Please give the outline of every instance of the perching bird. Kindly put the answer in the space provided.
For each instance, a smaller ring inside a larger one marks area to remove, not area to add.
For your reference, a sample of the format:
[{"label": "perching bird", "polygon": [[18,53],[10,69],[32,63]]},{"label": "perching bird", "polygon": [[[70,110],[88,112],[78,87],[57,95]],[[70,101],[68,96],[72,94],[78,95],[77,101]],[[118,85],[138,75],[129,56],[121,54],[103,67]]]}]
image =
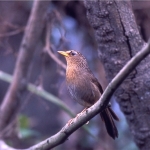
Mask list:
[{"label": "perching bird", "polygon": [[[97,101],[98,101],[101,96],[103,92],[102,86],[100,84],[91,71],[88,66],[88,64],[84,56],[80,53],[74,50],[71,50],[67,51],[57,51],[64,56],[65,56],[67,63],[66,76],[66,80],[67,86],[72,98],[82,105],[87,108],[91,106]],[[110,107],[111,106],[107,106],[107,107],[104,111],[100,113],[100,115],[105,124],[108,134],[114,139],[117,137],[118,137],[118,132],[113,119],[117,120],[118,121],[119,120],[117,116]]]}]

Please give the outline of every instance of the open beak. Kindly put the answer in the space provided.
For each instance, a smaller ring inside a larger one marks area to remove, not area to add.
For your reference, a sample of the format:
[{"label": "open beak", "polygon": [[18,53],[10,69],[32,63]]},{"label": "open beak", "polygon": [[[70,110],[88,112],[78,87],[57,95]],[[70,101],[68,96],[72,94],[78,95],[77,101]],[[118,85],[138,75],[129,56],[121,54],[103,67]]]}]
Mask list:
[{"label": "open beak", "polygon": [[64,51],[59,51],[57,52],[66,57],[70,56],[69,55],[69,53]]}]

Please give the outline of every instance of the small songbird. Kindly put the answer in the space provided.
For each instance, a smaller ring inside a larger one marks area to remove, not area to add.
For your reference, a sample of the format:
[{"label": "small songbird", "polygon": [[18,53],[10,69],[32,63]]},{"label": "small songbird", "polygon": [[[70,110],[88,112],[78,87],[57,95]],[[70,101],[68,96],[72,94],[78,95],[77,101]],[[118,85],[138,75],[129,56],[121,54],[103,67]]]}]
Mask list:
[{"label": "small songbird", "polygon": [[[67,86],[72,98],[82,105],[87,108],[91,106],[96,102],[98,101],[101,96],[103,92],[102,86],[101,85],[95,77],[91,71],[88,66],[88,64],[84,56],[80,53],[74,50],[71,50],[67,51],[57,51],[64,56],[65,56],[67,63],[66,76],[66,80]],[[113,111],[110,106],[107,106],[104,111],[101,112],[100,115],[105,124],[108,134],[114,139],[117,137],[118,137],[118,131],[116,127],[113,119],[117,120],[118,121],[119,120],[117,116]]]}]

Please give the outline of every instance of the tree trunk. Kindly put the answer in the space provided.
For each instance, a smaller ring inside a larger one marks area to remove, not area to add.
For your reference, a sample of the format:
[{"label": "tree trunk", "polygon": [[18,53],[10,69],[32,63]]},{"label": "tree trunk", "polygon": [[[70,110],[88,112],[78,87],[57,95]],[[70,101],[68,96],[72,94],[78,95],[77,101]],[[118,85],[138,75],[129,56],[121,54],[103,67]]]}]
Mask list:
[{"label": "tree trunk", "polygon": [[[143,46],[145,44],[139,33],[132,9],[131,3],[127,1],[119,1],[115,0],[107,1],[97,1],[99,0],[91,1],[85,1],[84,1],[87,11],[87,16],[89,21],[91,25],[95,31],[95,36],[98,43],[98,50],[99,56],[104,65],[107,77],[109,81],[113,78],[131,57],[135,55]],[[138,66],[127,78],[124,82],[119,88],[116,93],[117,99],[120,106],[127,119],[131,132],[133,135],[136,143],[140,149],[145,150],[149,150],[150,148],[150,91],[149,93],[150,87],[150,79],[149,81],[150,71],[147,69],[150,68],[149,56],[141,62]]]}]

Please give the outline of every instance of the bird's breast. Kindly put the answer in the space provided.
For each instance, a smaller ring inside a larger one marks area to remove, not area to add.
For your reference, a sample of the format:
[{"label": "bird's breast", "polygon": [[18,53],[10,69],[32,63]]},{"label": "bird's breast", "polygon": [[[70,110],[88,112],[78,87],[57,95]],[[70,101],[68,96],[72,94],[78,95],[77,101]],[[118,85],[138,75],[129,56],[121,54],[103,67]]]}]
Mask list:
[{"label": "bird's breast", "polygon": [[98,89],[90,80],[86,75],[85,72],[79,72],[81,71],[76,72],[76,70],[72,70],[68,69],[70,70],[66,72],[66,81],[69,92],[72,98],[82,105],[86,107],[88,107],[92,105],[99,99],[100,95],[100,93]]}]

